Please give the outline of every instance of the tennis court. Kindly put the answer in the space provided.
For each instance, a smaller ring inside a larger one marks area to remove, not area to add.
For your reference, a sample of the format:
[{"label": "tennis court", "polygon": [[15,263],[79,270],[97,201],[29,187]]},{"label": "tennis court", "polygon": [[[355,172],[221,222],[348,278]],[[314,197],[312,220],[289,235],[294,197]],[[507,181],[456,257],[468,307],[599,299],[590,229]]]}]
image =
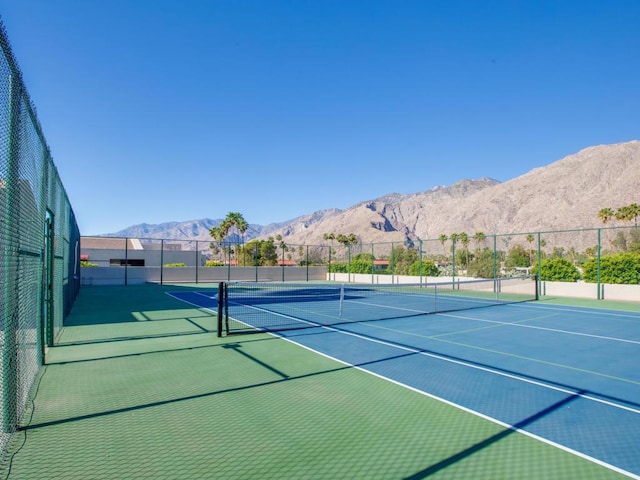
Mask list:
[{"label": "tennis court", "polygon": [[336,287],[303,285],[297,286],[234,284],[227,309],[232,322],[240,323],[238,331],[249,325],[259,329],[274,330],[285,339],[327,356],[451,404],[580,456],[632,475],[640,475],[640,373],[637,368],[640,357],[640,313],[520,302],[534,297],[518,286],[518,295],[500,299],[468,290],[444,292],[438,299],[442,313],[424,315],[435,311],[432,292],[416,292],[415,287],[381,286],[342,287],[338,293]]},{"label": "tennis court", "polygon": [[[638,478],[638,376],[637,372],[640,313],[557,306],[543,302],[499,305],[454,312],[370,321],[354,321],[269,333],[217,336],[217,289],[198,285],[148,285],[123,287],[83,287],[56,345],[50,349],[30,406],[0,472],[7,479],[221,478],[264,479],[334,478],[399,479],[442,478],[469,479]],[[343,320],[349,307],[343,295]]]}]

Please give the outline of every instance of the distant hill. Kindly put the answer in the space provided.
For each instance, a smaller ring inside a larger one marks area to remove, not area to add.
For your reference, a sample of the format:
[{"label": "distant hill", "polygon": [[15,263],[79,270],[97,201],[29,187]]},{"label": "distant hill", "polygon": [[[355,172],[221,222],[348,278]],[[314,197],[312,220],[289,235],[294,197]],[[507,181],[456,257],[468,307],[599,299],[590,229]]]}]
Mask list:
[{"label": "distant hill", "polygon": [[[158,224],[141,224],[132,226],[116,232],[103,235],[101,236],[155,239],[194,240],[201,240],[210,241],[211,239],[209,232],[212,227],[219,225],[222,219],[201,219],[178,222],[174,221]],[[245,235],[245,239],[250,238],[254,238],[261,233],[264,227],[251,224]]]},{"label": "distant hill", "polygon": [[[587,228],[601,226],[596,214],[603,207],[615,208],[633,203],[640,203],[640,141],[590,147],[543,167],[537,168],[519,177],[502,183],[489,178],[465,179],[449,186],[438,186],[427,191],[411,194],[393,193],[371,200],[363,201],[347,209],[331,209],[314,212],[294,219],[265,226],[251,225],[245,236],[245,240],[281,234],[289,245],[321,244],[325,233],[355,234],[362,242],[414,242],[418,239],[436,239],[441,235],[464,231],[471,235],[479,231],[486,234]],[[210,240],[209,229],[219,224],[221,220],[202,219],[183,222],[170,222],[157,225],[137,225],[109,235],[145,238],[189,239]]]}]

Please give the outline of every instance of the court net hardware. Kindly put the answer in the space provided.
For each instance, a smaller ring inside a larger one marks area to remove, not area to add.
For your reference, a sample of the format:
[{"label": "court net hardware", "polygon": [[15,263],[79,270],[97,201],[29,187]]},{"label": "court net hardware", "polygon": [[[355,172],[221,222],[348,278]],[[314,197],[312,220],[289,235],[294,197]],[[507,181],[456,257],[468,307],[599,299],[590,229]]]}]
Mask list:
[{"label": "court net hardware", "polygon": [[313,327],[338,325],[355,322],[368,322],[418,316],[538,300],[538,283],[535,276],[519,276],[493,279],[486,279],[440,283],[386,284],[258,282],[220,282],[218,292],[218,335],[253,332],[270,332]]}]

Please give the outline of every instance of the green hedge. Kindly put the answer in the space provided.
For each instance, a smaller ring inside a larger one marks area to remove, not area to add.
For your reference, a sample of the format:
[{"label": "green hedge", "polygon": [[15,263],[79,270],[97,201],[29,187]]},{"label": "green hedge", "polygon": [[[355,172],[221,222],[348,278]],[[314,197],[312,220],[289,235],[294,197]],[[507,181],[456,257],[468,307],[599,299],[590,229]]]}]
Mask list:
[{"label": "green hedge", "polygon": [[[600,264],[600,282],[610,284],[640,284],[640,253],[622,253],[619,254],[601,257]],[[597,259],[593,258],[585,263],[583,269],[583,277],[586,282],[593,283],[597,283]]]},{"label": "green hedge", "polygon": [[575,265],[565,258],[559,258],[557,257],[541,261],[541,267],[539,273],[537,264],[532,267],[531,273],[539,276],[540,280],[547,281],[554,281],[575,282],[581,279],[581,274]]}]

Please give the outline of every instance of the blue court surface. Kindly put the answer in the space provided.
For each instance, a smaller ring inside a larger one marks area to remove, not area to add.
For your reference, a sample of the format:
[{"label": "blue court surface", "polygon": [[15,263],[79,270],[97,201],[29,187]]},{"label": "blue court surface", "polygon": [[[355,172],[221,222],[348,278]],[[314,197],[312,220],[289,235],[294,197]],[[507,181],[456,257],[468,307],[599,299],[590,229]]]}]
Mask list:
[{"label": "blue court surface", "polygon": [[[303,328],[273,332],[283,339],[463,409],[634,478],[640,477],[640,313],[553,305],[541,301],[492,306],[454,312],[419,315],[370,321],[362,320],[318,326],[306,315]],[[176,298],[204,308],[217,309],[216,292],[205,293],[175,293]],[[329,316],[325,301],[316,305],[310,301],[303,308],[322,317]],[[295,323],[290,304],[284,314],[272,306],[270,314]],[[265,315],[265,304],[257,306],[261,316]],[[350,308],[346,299],[340,309]]]}]

